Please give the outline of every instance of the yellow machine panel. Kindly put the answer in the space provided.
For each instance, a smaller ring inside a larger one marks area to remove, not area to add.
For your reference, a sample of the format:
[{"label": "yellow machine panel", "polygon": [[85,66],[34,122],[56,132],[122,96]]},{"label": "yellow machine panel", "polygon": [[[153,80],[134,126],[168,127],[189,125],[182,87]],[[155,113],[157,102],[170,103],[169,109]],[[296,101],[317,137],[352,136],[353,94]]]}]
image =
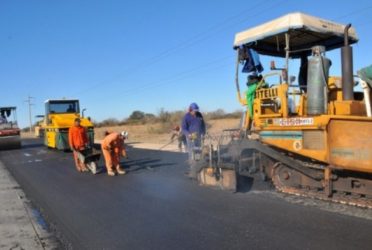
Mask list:
[{"label": "yellow machine panel", "polygon": [[367,120],[331,120],[328,128],[329,134],[328,141],[329,139],[329,162],[331,165],[346,169],[372,173],[372,137],[371,139],[372,131],[372,122]]}]

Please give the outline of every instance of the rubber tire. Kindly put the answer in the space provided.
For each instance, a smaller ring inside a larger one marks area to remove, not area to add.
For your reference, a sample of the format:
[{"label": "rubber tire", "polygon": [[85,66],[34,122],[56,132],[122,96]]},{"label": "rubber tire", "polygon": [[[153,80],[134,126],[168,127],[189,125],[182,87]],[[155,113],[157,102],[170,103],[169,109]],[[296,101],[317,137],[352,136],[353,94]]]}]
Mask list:
[{"label": "rubber tire", "polygon": [[86,165],[89,170],[94,174],[97,174],[98,173],[97,169],[97,165],[96,162],[93,161],[86,164]]}]

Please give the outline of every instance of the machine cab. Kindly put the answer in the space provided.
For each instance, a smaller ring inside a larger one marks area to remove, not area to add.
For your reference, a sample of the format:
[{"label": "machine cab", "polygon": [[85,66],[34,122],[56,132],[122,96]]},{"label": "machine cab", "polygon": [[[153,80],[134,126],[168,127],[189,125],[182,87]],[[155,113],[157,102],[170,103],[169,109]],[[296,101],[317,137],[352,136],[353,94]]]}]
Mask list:
[{"label": "machine cab", "polygon": [[16,107],[0,107],[0,129],[18,129],[16,111]]},{"label": "machine cab", "polygon": [[47,100],[45,103],[45,110],[46,124],[51,124],[53,120],[53,118],[56,118],[62,115],[64,119],[68,119],[70,116],[72,120],[79,116],[80,110],[79,105],[79,101],[77,100]]}]

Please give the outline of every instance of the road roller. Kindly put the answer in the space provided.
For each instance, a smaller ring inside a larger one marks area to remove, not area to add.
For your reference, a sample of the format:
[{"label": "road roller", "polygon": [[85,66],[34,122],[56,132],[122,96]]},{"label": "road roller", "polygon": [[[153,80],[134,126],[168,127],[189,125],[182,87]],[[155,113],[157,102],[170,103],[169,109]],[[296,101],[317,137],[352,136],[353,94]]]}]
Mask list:
[{"label": "road roller", "polygon": [[20,130],[17,123],[16,108],[17,107],[0,107],[0,149],[3,150],[22,148],[21,147]]},{"label": "road roller", "polygon": [[56,150],[66,151],[70,150],[68,139],[68,131],[70,127],[72,127],[76,118],[80,118],[81,122],[81,125],[87,128],[87,135],[90,145],[93,146],[94,142],[94,127],[92,123],[89,118],[80,115],[80,111],[79,100],[75,99],[56,99],[52,100],[45,100],[45,113],[43,123],[42,121],[40,125],[40,129],[44,132],[41,134],[44,138],[44,145],[49,148],[58,149]]},{"label": "road roller", "polygon": [[[235,85],[239,102],[244,108],[241,126],[224,132],[229,138],[227,143],[209,147],[199,163],[199,183],[206,185],[219,186],[226,189],[236,190],[237,176],[249,176],[271,181],[278,191],[320,199],[372,208],[372,126],[371,109],[372,65],[355,71],[353,67],[353,45],[359,41],[356,32],[352,24],[341,24],[328,20],[296,12],[245,30],[236,34],[233,47],[236,52],[236,66]],[[340,69],[332,68],[332,61],[325,55],[330,51],[340,51]],[[260,55],[273,58],[267,67],[261,63]],[[247,79],[247,86],[242,84],[242,79]],[[248,90],[243,94],[241,90],[243,87]],[[338,77],[331,72],[340,72]]]}]

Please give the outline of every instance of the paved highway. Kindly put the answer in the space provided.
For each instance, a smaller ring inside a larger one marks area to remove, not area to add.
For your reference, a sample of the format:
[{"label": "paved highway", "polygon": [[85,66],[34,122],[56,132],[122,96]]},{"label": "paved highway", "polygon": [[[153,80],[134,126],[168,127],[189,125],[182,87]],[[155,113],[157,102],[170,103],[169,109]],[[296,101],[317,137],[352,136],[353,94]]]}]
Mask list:
[{"label": "paved highway", "polygon": [[295,204],[280,197],[272,190],[255,190],[255,186],[242,192],[232,193],[203,187],[183,176],[187,168],[185,154],[138,149],[129,149],[129,159],[122,162],[129,172],[126,176],[109,177],[105,174],[92,175],[87,173],[79,173],[75,171],[71,154],[45,149],[39,140],[25,140],[23,150],[1,151],[0,158],[24,190],[29,199],[40,209],[47,222],[61,239],[66,248],[81,249],[367,249],[372,247],[372,220],[350,216],[302,204]]}]

